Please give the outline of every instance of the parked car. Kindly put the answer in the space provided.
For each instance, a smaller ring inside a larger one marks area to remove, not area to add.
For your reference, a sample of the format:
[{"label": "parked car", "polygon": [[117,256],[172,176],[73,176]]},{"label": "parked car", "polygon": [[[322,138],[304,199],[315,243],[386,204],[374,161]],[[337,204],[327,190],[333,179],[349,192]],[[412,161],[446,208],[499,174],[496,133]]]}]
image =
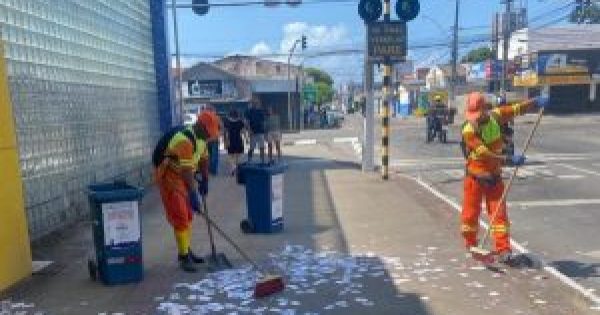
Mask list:
[{"label": "parked car", "polygon": [[337,110],[329,110],[326,112],[327,120],[327,127],[330,128],[340,128],[344,120],[344,117],[343,113]]}]

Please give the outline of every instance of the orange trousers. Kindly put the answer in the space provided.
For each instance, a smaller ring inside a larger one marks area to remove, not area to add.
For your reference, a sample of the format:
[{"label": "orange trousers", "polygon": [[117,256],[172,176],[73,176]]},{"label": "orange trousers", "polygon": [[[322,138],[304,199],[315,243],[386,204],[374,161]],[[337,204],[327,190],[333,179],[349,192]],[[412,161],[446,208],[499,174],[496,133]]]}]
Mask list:
[{"label": "orange trousers", "polygon": [[500,178],[494,185],[484,185],[471,175],[465,176],[463,207],[461,217],[462,225],[461,230],[467,248],[477,245],[477,236],[479,224],[479,218],[481,211],[481,205],[484,197],[485,197],[487,212],[490,219],[494,211],[498,210],[494,221],[490,223],[490,231],[494,240],[496,253],[503,253],[511,250],[510,244],[509,225],[505,201],[498,207],[504,188],[504,184]]},{"label": "orange trousers", "polygon": [[163,182],[158,183],[161,198],[165,209],[167,220],[173,227],[176,232],[182,232],[190,229],[192,224],[193,214],[187,192],[181,189],[176,188]]}]

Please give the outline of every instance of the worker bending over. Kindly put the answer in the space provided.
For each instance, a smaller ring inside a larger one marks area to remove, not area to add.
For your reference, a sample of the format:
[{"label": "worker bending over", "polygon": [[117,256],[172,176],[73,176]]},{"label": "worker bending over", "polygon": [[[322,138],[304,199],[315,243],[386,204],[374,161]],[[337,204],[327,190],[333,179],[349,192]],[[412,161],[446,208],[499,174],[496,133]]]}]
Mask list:
[{"label": "worker bending over", "polygon": [[199,117],[196,123],[192,126],[173,131],[164,136],[167,144],[160,163],[156,167],[155,177],[168,221],[173,228],[178,252],[178,260],[182,269],[187,272],[197,272],[196,264],[204,262],[202,258],[195,255],[191,250],[192,226],[193,211],[197,212],[201,211],[201,196],[207,195],[208,187],[208,158],[207,141],[211,136],[205,125],[207,123],[205,117]]}]

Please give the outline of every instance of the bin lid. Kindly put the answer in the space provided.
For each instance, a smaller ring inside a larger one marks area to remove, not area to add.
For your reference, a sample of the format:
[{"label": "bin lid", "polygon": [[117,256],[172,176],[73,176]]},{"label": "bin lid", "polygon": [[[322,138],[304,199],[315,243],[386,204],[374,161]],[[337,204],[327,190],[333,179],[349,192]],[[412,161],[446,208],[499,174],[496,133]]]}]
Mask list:
[{"label": "bin lid", "polygon": [[125,201],[132,201],[142,199],[144,192],[143,188],[133,186],[121,181],[115,181],[117,182],[105,183],[93,184],[88,186],[88,196],[92,201],[102,203],[102,202]]},{"label": "bin lid", "polygon": [[271,175],[283,173],[289,168],[289,164],[281,162],[283,163],[262,164],[264,163],[245,163],[240,166],[244,172],[257,173],[261,173]]}]

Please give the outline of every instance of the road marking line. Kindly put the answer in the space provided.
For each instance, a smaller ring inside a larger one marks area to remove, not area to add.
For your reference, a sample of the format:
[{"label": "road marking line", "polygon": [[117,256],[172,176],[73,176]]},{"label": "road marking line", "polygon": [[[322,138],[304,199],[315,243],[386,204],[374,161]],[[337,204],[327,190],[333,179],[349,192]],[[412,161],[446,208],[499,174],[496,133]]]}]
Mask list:
[{"label": "road marking line", "polygon": [[298,140],[294,141],[294,145],[313,145],[317,144],[317,140],[315,139],[305,139],[301,140]]},{"label": "road marking line", "polygon": [[[594,294],[594,292],[584,287],[555,268],[542,261],[543,269],[558,279],[559,281],[568,286],[596,305],[600,305],[600,297]],[[416,178],[406,175],[399,175],[417,182],[419,185],[440,199],[448,204],[453,208],[460,213],[461,211],[461,206],[456,202],[421,179],[420,177]],[[510,240],[512,246],[520,253],[524,254],[530,252],[529,250],[512,238]],[[480,220],[480,225],[486,229],[488,228],[488,224],[482,220]]]},{"label": "road marking line", "polygon": [[588,205],[596,205],[600,204],[600,199],[562,199],[560,200],[548,200],[526,201],[517,201],[508,203],[509,206],[532,207],[552,207],[565,206]]},{"label": "road marking line", "polygon": [[358,137],[341,137],[339,138],[334,138],[333,141],[335,143],[355,143],[359,141]]},{"label": "road marking line", "polygon": [[597,251],[592,251],[584,253],[582,253],[583,255],[588,256],[594,258],[600,259],[600,250],[595,250]]},{"label": "road marking line", "polygon": [[586,174],[591,175],[600,176],[600,172],[598,172],[582,168],[567,164],[561,163],[557,163],[556,165],[576,171]]},{"label": "road marking line", "polygon": [[570,180],[575,179],[581,179],[586,177],[583,175],[558,175],[557,178],[560,179]]}]

